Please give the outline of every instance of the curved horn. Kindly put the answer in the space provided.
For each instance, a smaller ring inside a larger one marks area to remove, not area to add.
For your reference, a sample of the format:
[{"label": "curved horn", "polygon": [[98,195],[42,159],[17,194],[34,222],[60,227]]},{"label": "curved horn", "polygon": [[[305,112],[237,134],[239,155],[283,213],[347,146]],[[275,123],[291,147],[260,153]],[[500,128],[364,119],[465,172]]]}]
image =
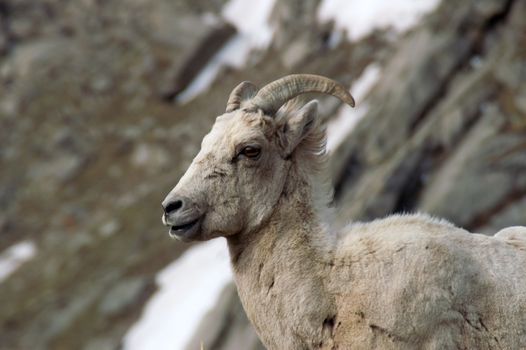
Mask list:
[{"label": "curved horn", "polygon": [[331,79],[322,76],[309,74],[292,74],[284,77],[268,84],[263,87],[252,100],[251,103],[254,107],[262,109],[267,114],[274,115],[281,106],[291,99],[301,94],[315,92],[329,94],[338,98],[352,107],[356,105],[353,97],[343,85]]},{"label": "curved horn", "polygon": [[234,88],[230,94],[227,104],[226,111],[227,113],[239,109],[241,104],[243,101],[253,97],[256,93],[258,89],[254,84],[248,81],[243,81]]}]

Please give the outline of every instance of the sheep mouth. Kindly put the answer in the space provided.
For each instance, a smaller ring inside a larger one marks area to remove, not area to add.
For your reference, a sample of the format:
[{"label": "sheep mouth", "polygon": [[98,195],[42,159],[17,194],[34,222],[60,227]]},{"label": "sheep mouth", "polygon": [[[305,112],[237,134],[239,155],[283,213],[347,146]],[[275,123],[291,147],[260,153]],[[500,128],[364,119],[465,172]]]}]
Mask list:
[{"label": "sheep mouth", "polygon": [[201,217],[195,219],[185,223],[178,225],[170,225],[169,235],[174,238],[184,241],[190,241],[197,232],[199,228],[199,224],[201,220]]},{"label": "sheep mouth", "polygon": [[190,228],[198,222],[198,219],[195,220],[188,223],[176,226],[171,226],[171,230],[176,231],[182,231],[186,230]]}]

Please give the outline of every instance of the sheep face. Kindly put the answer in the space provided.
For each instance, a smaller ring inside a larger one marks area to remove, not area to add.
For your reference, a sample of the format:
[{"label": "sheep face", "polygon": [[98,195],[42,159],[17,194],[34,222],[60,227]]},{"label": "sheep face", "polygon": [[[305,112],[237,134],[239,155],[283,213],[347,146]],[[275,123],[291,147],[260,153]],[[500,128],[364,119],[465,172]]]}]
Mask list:
[{"label": "sheep face", "polygon": [[283,191],[292,160],[292,152],[313,127],[317,111],[317,104],[314,100],[281,121],[257,111],[249,112],[242,109],[219,116],[209,134],[203,139],[200,151],[184,175],[162,203],[166,213],[162,216],[164,224],[170,227],[170,235],[184,241],[209,239],[219,236],[229,236],[242,232],[250,232],[259,227],[270,215]]},{"label": "sheep face", "polygon": [[287,161],[276,137],[276,121],[262,113],[239,110],[218,117],[210,133],[203,139],[200,151],[186,172],[164,201],[165,214],[163,218],[164,223],[170,227],[170,235],[182,240],[205,240],[219,236],[227,236],[256,228],[263,220],[269,216],[281,193],[287,173]]}]

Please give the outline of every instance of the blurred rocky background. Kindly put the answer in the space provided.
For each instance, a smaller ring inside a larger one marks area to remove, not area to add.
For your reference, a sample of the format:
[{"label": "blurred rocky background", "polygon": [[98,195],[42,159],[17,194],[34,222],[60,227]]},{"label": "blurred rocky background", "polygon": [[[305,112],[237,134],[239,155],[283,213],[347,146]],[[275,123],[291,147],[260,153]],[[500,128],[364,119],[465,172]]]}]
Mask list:
[{"label": "blurred rocky background", "polygon": [[[330,169],[340,221],[375,219],[395,212],[427,211],[475,232],[492,234],[506,225],[526,225],[526,2],[518,0],[408,0],[386,1],[278,0],[243,1],[235,0],[0,0],[0,349],[199,349],[202,343],[205,349],[262,349],[244,315],[229,277],[224,242],[190,246],[170,240],[160,221],[162,199],[185,170],[217,115],[222,114],[230,90],[242,80],[251,80],[260,86],[285,74],[303,72],[326,75],[347,84],[357,99],[357,109],[351,110],[332,98],[321,97],[321,114],[329,126]],[[158,319],[148,328],[141,325],[145,317]],[[173,294],[161,292],[170,282]],[[167,304],[154,304],[163,294]],[[401,15],[394,10],[406,8],[410,12]]]}]

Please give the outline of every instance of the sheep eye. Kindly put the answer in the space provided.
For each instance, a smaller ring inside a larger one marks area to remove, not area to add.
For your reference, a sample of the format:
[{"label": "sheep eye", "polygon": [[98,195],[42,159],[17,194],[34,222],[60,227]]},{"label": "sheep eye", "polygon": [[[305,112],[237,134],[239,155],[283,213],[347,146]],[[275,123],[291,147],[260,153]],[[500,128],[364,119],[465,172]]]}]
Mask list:
[{"label": "sheep eye", "polygon": [[254,159],[258,158],[260,154],[261,151],[260,148],[253,146],[248,146],[244,148],[243,148],[241,152],[239,153],[249,158]]}]

